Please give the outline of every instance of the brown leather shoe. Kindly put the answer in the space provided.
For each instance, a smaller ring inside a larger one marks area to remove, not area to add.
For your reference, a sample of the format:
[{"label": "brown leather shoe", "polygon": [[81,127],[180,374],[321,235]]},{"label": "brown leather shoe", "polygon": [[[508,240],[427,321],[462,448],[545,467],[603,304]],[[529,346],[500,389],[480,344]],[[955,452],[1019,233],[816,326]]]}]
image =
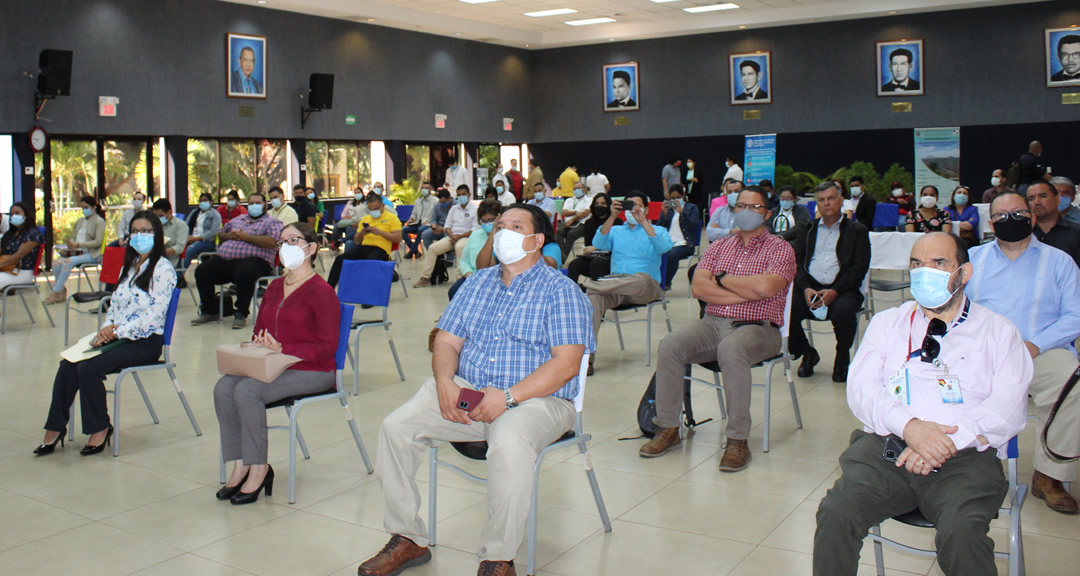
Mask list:
[{"label": "brown leather shoe", "polygon": [[419,288],[431,286],[431,282],[429,278],[421,277],[418,281],[413,284],[412,288]]},{"label": "brown leather shoe", "polygon": [[419,546],[409,539],[395,533],[380,552],[360,565],[358,569],[358,576],[395,576],[401,573],[404,569],[427,563],[432,558],[429,548]]},{"label": "brown leather shoe", "polygon": [[513,561],[482,561],[477,572],[477,576],[515,576],[516,572]]},{"label": "brown leather shoe", "polygon": [[661,456],[669,451],[678,448],[681,444],[681,440],[678,427],[672,428],[661,428],[639,451],[640,456],[646,458],[653,458]]},{"label": "brown leather shoe", "polygon": [[1066,514],[1074,515],[1080,512],[1077,502],[1065,489],[1062,482],[1052,478],[1036,470],[1032,479],[1031,492],[1033,496],[1045,500],[1048,507],[1055,511]]},{"label": "brown leather shoe", "polygon": [[751,453],[746,439],[739,440],[733,439],[729,439],[724,446],[725,450],[718,468],[722,472],[736,472],[745,469],[748,465],[751,459]]}]

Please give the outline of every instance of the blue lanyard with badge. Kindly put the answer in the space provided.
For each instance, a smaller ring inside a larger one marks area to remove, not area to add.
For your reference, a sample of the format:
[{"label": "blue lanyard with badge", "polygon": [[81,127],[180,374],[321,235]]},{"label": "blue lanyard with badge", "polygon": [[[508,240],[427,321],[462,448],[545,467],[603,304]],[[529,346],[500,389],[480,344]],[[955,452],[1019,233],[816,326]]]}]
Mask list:
[{"label": "blue lanyard with badge", "polygon": [[[890,392],[905,405],[910,405],[910,378],[907,362],[917,357],[923,362],[932,364],[936,368],[942,369],[943,373],[936,377],[942,402],[948,404],[963,404],[962,392],[959,379],[956,375],[950,376],[947,364],[939,358],[940,350],[939,338],[943,338],[950,329],[940,319],[931,319],[922,347],[908,353],[903,367],[889,378],[888,385]],[[965,322],[969,314],[970,300],[966,300],[962,313],[954,324],[953,328]],[[909,324],[908,346],[910,350],[913,321],[918,308],[913,309]]]}]

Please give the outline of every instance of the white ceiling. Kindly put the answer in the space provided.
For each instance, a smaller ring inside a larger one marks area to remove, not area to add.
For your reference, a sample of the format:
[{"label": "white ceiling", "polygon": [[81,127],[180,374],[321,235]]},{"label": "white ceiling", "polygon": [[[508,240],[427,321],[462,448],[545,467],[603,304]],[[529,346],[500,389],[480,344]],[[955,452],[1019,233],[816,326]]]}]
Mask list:
[{"label": "white ceiling", "polygon": [[[266,0],[264,5],[255,0],[221,0],[235,3],[342,19],[497,44],[537,49],[625,40],[665,37],[731,30],[883,16],[1040,1],[1036,0],[732,0],[740,8],[706,13],[686,13],[683,8],[721,3],[726,0],[676,0],[658,3],[647,0],[498,0],[475,4],[454,0]],[[578,13],[537,18],[524,16],[524,13],[559,8],[576,9]],[[616,22],[585,26],[568,26],[565,21],[599,17],[614,18]]]}]

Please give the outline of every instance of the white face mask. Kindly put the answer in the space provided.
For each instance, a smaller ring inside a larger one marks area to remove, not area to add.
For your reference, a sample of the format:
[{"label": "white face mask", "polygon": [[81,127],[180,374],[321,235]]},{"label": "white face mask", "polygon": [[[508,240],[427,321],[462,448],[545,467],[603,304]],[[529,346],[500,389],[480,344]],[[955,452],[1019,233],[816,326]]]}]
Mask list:
[{"label": "white face mask", "polygon": [[513,264],[523,259],[530,253],[536,251],[535,249],[531,251],[525,251],[522,246],[526,236],[512,230],[504,229],[495,233],[493,243],[493,249],[498,260],[504,264]]},{"label": "white face mask", "polygon": [[851,186],[850,189],[851,195],[856,198],[861,196],[863,192],[861,187],[859,186]]},{"label": "white face mask", "polygon": [[281,264],[290,270],[294,270],[302,265],[306,257],[303,247],[307,245],[306,243],[301,246],[295,246],[288,244],[283,244],[279,251]]},{"label": "white face mask", "polygon": [[893,189],[891,192],[893,197],[899,197],[903,196],[903,189],[901,188],[896,188],[898,189]]},{"label": "white face mask", "polygon": [[1002,181],[1001,177],[993,176],[991,179],[991,183],[993,187],[996,187],[1000,185]]},{"label": "white face mask", "polygon": [[937,202],[937,198],[930,196],[923,196],[920,201],[922,206],[926,208],[931,208],[936,207]]}]

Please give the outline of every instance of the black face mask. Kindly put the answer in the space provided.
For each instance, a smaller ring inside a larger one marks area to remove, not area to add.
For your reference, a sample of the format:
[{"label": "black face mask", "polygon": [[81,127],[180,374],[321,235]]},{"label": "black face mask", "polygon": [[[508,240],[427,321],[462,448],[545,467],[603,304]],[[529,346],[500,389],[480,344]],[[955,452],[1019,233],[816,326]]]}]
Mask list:
[{"label": "black face mask", "polygon": [[1024,218],[1017,220],[1010,216],[1006,219],[1000,221],[992,225],[996,237],[1007,242],[1019,242],[1029,237],[1032,233],[1032,222],[1030,218]]},{"label": "black face mask", "polygon": [[606,220],[610,215],[610,207],[596,206],[591,210],[592,214],[596,216],[600,220]]}]

